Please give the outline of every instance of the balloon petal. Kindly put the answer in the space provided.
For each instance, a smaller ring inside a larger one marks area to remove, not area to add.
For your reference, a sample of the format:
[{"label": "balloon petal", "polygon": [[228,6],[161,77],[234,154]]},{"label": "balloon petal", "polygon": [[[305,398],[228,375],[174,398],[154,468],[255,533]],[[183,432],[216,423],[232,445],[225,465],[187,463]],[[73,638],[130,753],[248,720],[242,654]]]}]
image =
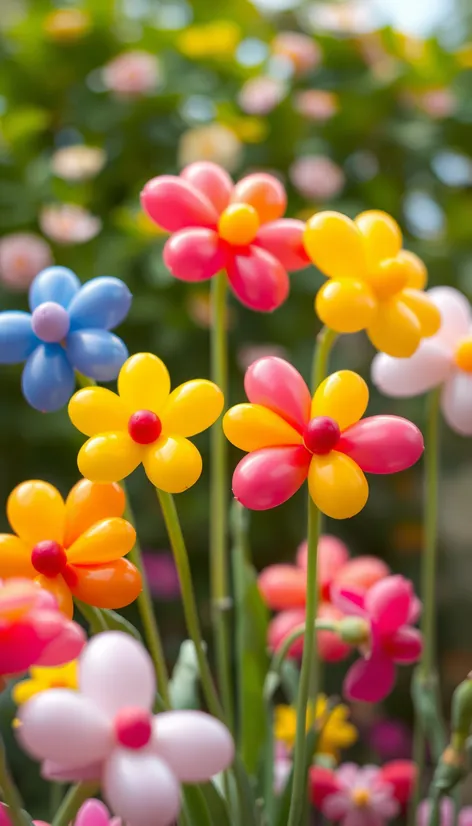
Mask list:
[{"label": "balloon petal", "polygon": [[444,286],[430,289],[426,294],[439,310],[441,315],[441,326],[435,340],[444,345],[449,350],[453,350],[460,339],[468,335],[472,321],[472,315],[469,301],[462,293],[451,287]]},{"label": "balloon petal", "polygon": [[420,659],[423,647],[423,640],[421,632],[418,629],[407,626],[398,630],[392,638],[385,642],[385,649],[395,663],[408,665],[416,662]]},{"label": "balloon petal", "polygon": [[251,403],[261,405],[268,408],[283,418],[297,430],[302,433],[310,417],[311,399],[307,385],[298,371],[288,362],[280,358],[271,356],[258,359],[247,369],[245,376],[244,385],[247,397]]},{"label": "balloon petal", "polygon": [[332,587],[331,592],[331,601],[334,606],[344,614],[351,616],[357,616],[366,617],[364,591],[358,588],[350,585],[346,586],[339,586],[335,583]]},{"label": "balloon petal", "polygon": [[103,483],[118,482],[125,478],[139,465],[143,457],[143,448],[134,442],[127,433],[117,431],[104,433],[90,438],[81,448],[77,458],[78,468],[84,477],[94,482]]},{"label": "balloon petal", "polygon": [[167,231],[174,232],[189,227],[216,227],[218,215],[213,205],[201,192],[188,182],[176,176],[163,175],[150,180],[145,186],[141,194],[141,203],[144,210],[154,222]]},{"label": "balloon petal", "polygon": [[87,604],[106,609],[119,609],[132,603],[138,596],[142,589],[142,580],[141,575],[136,567],[126,559],[116,559],[109,562],[89,567],[73,566],[67,572],[70,583],[71,591],[76,598]]},{"label": "balloon petal", "polygon": [[0,363],[5,364],[14,364],[23,362],[31,355],[40,342],[32,331],[31,314],[20,311],[6,311],[0,313]]},{"label": "balloon petal", "polygon": [[311,260],[322,273],[332,278],[344,278],[348,277],[362,280],[365,274],[367,266],[363,238],[355,223],[347,217],[341,213],[330,211],[316,213],[307,223],[304,235],[304,246]]},{"label": "balloon petal", "polygon": [[[331,631],[321,630],[317,632],[317,643],[320,656],[324,662],[338,662],[345,659],[350,656],[352,649],[350,645],[342,641],[337,633]],[[331,620],[335,622],[343,618],[344,614],[328,602],[322,602],[319,606],[317,615],[319,619]]]},{"label": "balloon petal", "polygon": [[10,578],[14,577],[27,578],[32,578],[36,577],[37,573],[31,562],[31,548],[16,536],[9,534],[0,534],[0,578]]},{"label": "balloon petal", "polygon": [[410,608],[414,593],[412,583],[401,575],[394,575],[377,582],[367,593],[365,599],[365,608],[373,621],[379,634],[386,637],[390,635],[406,624],[409,620]]},{"label": "balloon petal", "polygon": [[268,173],[254,173],[243,178],[235,185],[231,199],[231,203],[242,203],[251,205],[256,211],[262,224],[276,220],[284,214],[287,202],[286,194],[283,186],[278,179]]},{"label": "balloon petal", "polygon": [[121,339],[107,330],[90,329],[69,333],[66,340],[66,349],[68,357],[74,369],[94,380],[106,382],[116,379],[122,366],[128,357],[127,347]]},{"label": "balloon petal", "polygon": [[320,384],[315,393],[311,407],[311,417],[326,416],[335,420],[342,431],[359,421],[368,406],[369,394],[367,384],[358,374],[348,370],[342,370],[330,375]]},{"label": "balloon petal", "polygon": [[421,456],[424,450],[424,443],[422,435],[418,428],[411,422],[401,417],[384,415],[366,418],[349,428],[343,433],[335,449],[349,456],[364,472],[379,474],[395,473],[405,470],[415,464]]},{"label": "balloon petal", "polygon": [[311,263],[303,245],[303,235],[305,226],[302,221],[294,219],[279,219],[261,226],[253,243],[261,247],[271,254],[289,272],[296,271],[305,268]]},{"label": "balloon petal", "polygon": [[102,782],[105,799],[114,813],[131,826],[154,826],[169,826],[176,821],[180,808],[180,789],[178,781],[167,765],[154,754],[146,750],[136,751],[117,748],[106,764]]},{"label": "balloon petal", "polygon": [[451,429],[463,436],[468,436],[472,435],[472,375],[461,371],[455,371],[444,385],[441,398],[441,408],[446,421]]},{"label": "balloon petal", "polygon": [[395,682],[395,666],[389,658],[379,655],[368,660],[359,659],[350,668],[344,680],[343,692],[346,699],[372,703],[380,702],[388,696],[392,690]]},{"label": "balloon petal", "polygon": [[233,407],[225,415],[223,421],[223,427],[225,435],[230,442],[240,449],[249,452],[269,447],[278,446],[303,444],[302,436],[284,419],[272,410],[259,404],[241,404]]},{"label": "balloon petal", "polygon": [[279,307],[287,298],[289,291],[289,279],[286,271],[280,262],[269,253],[259,247],[252,245],[229,257],[227,264],[228,277],[233,290],[239,300],[246,306],[256,311],[265,312],[271,312]]},{"label": "balloon petal", "polygon": [[74,372],[62,347],[58,344],[40,344],[27,359],[22,375],[22,388],[24,396],[30,405],[41,412],[50,412],[58,410],[67,404],[74,390],[75,384]]},{"label": "balloon petal", "polygon": [[332,451],[325,456],[313,455],[309,469],[308,482],[310,495],[320,511],[331,518],[344,519],[354,516],[362,510],[368,500],[368,486],[367,481],[361,469],[352,459],[336,451]]},{"label": "balloon petal", "polygon": [[[297,628],[304,625],[306,616],[304,607],[280,611],[269,623],[267,644],[270,651],[274,652],[278,650],[289,634]],[[300,636],[288,649],[287,656],[294,659],[300,659],[303,652],[303,636]]]},{"label": "balloon petal", "polygon": [[337,588],[348,588],[353,587],[364,592],[377,582],[390,574],[390,569],[384,561],[375,556],[363,555],[347,561],[334,577],[334,583]]},{"label": "balloon petal", "polygon": [[169,493],[180,493],[192,487],[198,480],[202,471],[202,461],[200,453],[193,443],[181,436],[161,436],[155,444],[148,447],[144,453],[143,464],[147,475],[152,484],[159,489]]},{"label": "balloon petal", "polygon": [[394,358],[383,353],[377,354],[373,360],[371,370],[372,381],[379,390],[385,395],[400,398],[407,398],[419,395],[429,391],[443,383],[451,372],[453,365],[451,355],[443,345],[435,339],[422,341],[416,352],[409,359]]},{"label": "balloon petal", "polygon": [[173,234],[165,244],[163,254],[164,262],[174,277],[184,281],[195,282],[207,280],[226,267],[227,257],[225,250],[215,230],[204,228],[188,228]]},{"label": "balloon petal", "polygon": [[88,329],[99,328],[105,330],[111,330],[120,324],[127,317],[132,301],[132,295],[126,284],[118,278],[106,276],[102,276],[90,280],[83,285],[72,300],[68,308],[71,328],[71,332],[81,329]]},{"label": "balloon petal", "polygon": [[70,590],[62,575],[53,577],[49,577],[42,575],[36,576],[36,583],[42,588],[53,596],[61,612],[71,620],[74,612],[74,606]]},{"label": "balloon petal", "polygon": [[401,291],[401,300],[415,315],[419,322],[421,327],[421,335],[424,337],[430,337],[434,335],[439,331],[441,324],[441,312],[431,300],[428,295],[418,290],[407,288]]},{"label": "balloon petal", "polygon": [[354,222],[363,237],[368,268],[374,270],[384,259],[395,258],[402,248],[402,234],[397,222],[388,214],[379,210],[370,210],[359,214]]},{"label": "balloon petal", "polygon": [[224,398],[220,389],[212,382],[202,379],[195,379],[184,383],[172,391],[167,401],[161,416],[163,432],[168,433],[175,433],[181,436],[188,437],[199,433],[209,428],[219,417],[224,407]]},{"label": "balloon petal", "polygon": [[413,355],[420,343],[422,334],[421,325],[415,313],[397,297],[393,299],[380,303],[375,318],[366,331],[374,347],[388,355],[400,358],[407,358]]},{"label": "balloon petal", "polygon": [[417,290],[424,290],[426,286],[428,278],[428,275],[426,267],[423,261],[414,253],[403,249],[396,255],[396,260],[404,267],[407,274],[407,287]]},{"label": "balloon petal", "polygon": [[226,170],[214,163],[206,161],[201,161],[190,164],[181,171],[180,177],[191,184],[211,202],[219,215],[229,204],[233,188],[233,182]]},{"label": "balloon petal", "polygon": [[71,490],[66,500],[66,524],[64,544],[67,548],[86,530],[103,519],[114,517],[120,517],[124,514],[126,500],[123,489],[117,484],[98,484],[82,478]]},{"label": "balloon petal", "polygon": [[69,401],[68,412],[73,425],[81,432],[88,436],[92,436],[109,431],[127,431],[128,426],[129,414],[119,396],[115,393],[103,387],[86,387],[76,392]]},{"label": "balloon petal", "polygon": [[266,510],[277,506],[285,502],[294,495],[306,479],[311,456],[303,446],[285,446],[283,447],[272,447],[256,451],[243,458],[234,471],[232,485],[234,497],[250,510]]},{"label": "balloon petal", "polygon": [[84,630],[76,623],[71,621],[67,621],[62,623],[62,630],[49,643],[43,650],[42,654],[34,660],[35,665],[43,667],[54,667],[69,663],[80,655],[87,641]]},{"label": "balloon petal", "polygon": [[77,813],[75,820],[75,826],[110,826],[110,814],[106,806],[101,801],[94,799],[88,799],[82,805]]},{"label": "balloon petal", "polygon": [[112,517],[99,521],[90,527],[68,548],[67,557],[69,563],[75,565],[99,565],[125,556],[134,546],[136,539],[136,532],[133,526],[126,520],[118,517]]},{"label": "balloon petal", "polygon": [[41,775],[45,780],[63,783],[73,783],[82,781],[86,782],[91,781],[99,782],[102,774],[102,763],[100,762],[78,767],[76,766],[64,768],[60,765],[46,759],[41,765]]},{"label": "balloon petal", "polygon": [[32,282],[29,292],[29,306],[32,311],[41,304],[45,302],[52,302],[57,303],[67,309],[75,295],[76,295],[81,287],[80,281],[73,271],[65,267],[59,266],[51,266],[39,273]]},{"label": "balloon petal", "polygon": [[158,754],[181,782],[196,783],[208,781],[215,775],[226,769],[232,762],[234,754],[234,744],[230,733],[224,724],[212,716],[196,710],[162,712],[156,716],[154,724],[156,748]]},{"label": "balloon petal", "polygon": [[355,333],[368,327],[374,320],[378,304],[377,300],[370,286],[360,279],[336,277],[325,283],[317,293],[315,301],[315,310],[321,321],[332,330],[341,333]]},{"label": "balloon petal", "polygon": [[79,663],[79,686],[83,696],[97,707],[105,718],[111,720],[122,708],[133,707],[150,711],[152,707],[156,688],[154,670],[150,656],[143,645],[129,635],[119,631],[107,631],[92,638],[88,643]]},{"label": "balloon petal", "polygon": [[11,493],[7,502],[7,518],[13,530],[27,546],[31,547],[41,541],[48,539],[62,544],[65,524],[65,506],[62,497],[57,489],[48,483],[38,480],[22,482]]},{"label": "balloon petal", "polygon": [[150,353],[139,353],[130,357],[123,366],[118,377],[118,391],[130,414],[140,410],[150,410],[159,415],[170,393],[170,378],[167,368],[161,359]]},{"label": "balloon petal", "polygon": [[265,568],[258,576],[258,589],[266,605],[272,610],[278,611],[295,608],[304,607],[306,603],[306,572],[296,566],[288,564],[274,564]]}]

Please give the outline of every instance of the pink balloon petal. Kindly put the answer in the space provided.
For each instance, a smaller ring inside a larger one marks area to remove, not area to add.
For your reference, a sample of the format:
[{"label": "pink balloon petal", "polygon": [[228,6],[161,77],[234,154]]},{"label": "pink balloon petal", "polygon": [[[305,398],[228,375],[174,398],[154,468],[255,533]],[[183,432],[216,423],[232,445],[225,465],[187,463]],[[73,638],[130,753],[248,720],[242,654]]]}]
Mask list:
[{"label": "pink balloon petal", "polygon": [[442,393],[441,402],[441,406],[443,414],[447,423],[454,431],[463,436],[472,436],[472,375],[456,369],[445,384]]},{"label": "pink balloon petal", "polygon": [[[268,635],[268,646],[271,651],[277,651],[284,640],[294,629],[305,623],[305,610],[301,608],[282,611],[275,616],[269,624]],[[295,659],[301,659],[303,651],[303,635],[290,646],[288,656]]]},{"label": "pink balloon petal", "polygon": [[136,751],[117,748],[105,766],[103,781],[104,796],[112,811],[130,826],[169,826],[175,822],[180,810],[180,788],[176,777],[167,765],[155,754],[145,749]]},{"label": "pink balloon petal", "polygon": [[440,342],[434,338],[423,340],[415,353],[410,358],[394,358],[383,353],[378,353],[373,360],[371,370],[372,380],[375,385],[383,394],[391,397],[406,398],[420,395],[440,385],[445,381],[453,367],[452,353]]},{"label": "pink balloon petal", "polygon": [[365,418],[353,425],[343,432],[335,449],[351,457],[362,470],[369,473],[384,474],[400,472],[414,465],[420,458],[424,450],[424,440],[420,431],[412,422],[400,417],[383,415]]},{"label": "pink balloon petal", "polygon": [[422,611],[422,603],[420,599],[415,595],[414,595],[411,602],[410,606],[410,610],[408,618],[408,623],[413,625],[417,622],[421,615]]},{"label": "pink balloon petal", "polygon": [[192,282],[202,281],[210,278],[226,267],[226,259],[225,248],[214,230],[201,227],[185,229],[173,234],[165,244],[163,254],[164,262],[173,275],[180,280]]},{"label": "pink balloon petal", "polygon": [[47,642],[40,638],[33,624],[16,622],[13,627],[9,626],[4,629],[0,629],[0,675],[19,673],[25,671],[37,662],[46,647]]},{"label": "pink balloon petal", "polygon": [[413,594],[412,583],[400,575],[394,575],[381,580],[371,587],[365,596],[365,607],[372,620],[377,625],[379,633],[383,636],[392,634],[408,622]]},{"label": "pink balloon petal", "polygon": [[306,600],[306,572],[294,565],[286,564],[276,564],[268,566],[258,575],[258,589],[266,605],[272,610],[282,610],[305,606]]},{"label": "pink balloon petal", "polygon": [[228,278],[235,294],[243,304],[253,310],[261,312],[271,312],[278,308],[287,298],[289,291],[289,279],[286,271],[280,262],[269,253],[259,247],[252,245],[245,248],[241,248],[229,258],[227,266]]},{"label": "pink balloon petal", "polygon": [[471,308],[468,299],[459,291],[454,288],[446,286],[435,287],[427,291],[427,295],[440,311],[441,315],[441,327],[434,339],[445,345],[449,350],[453,349],[459,340],[467,335],[472,321]]},{"label": "pink balloon petal", "polygon": [[163,175],[150,180],[145,186],[141,194],[142,207],[153,221],[167,231],[174,232],[189,227],[216,227],[218,215],[212,203],[197,189],[185,180],[175,176]]},{"label": "pink balloon petal", "polygon": [[351,666],[344,680],[343,692],[346,699],[374,703],[379,702],[386,698],[393,688],[395,681],[395,666],[389,658],[379,655],[366,660],[360,659]]},{"label": "pink balloon petal", "polygon": [[258,360],[249,367],[245,375],[244,386],[249,402],[267,407],[281,416],[299,432],[303,432],[304,428],[310,417],[311,399],[309,389],[299,372],[288,362],[272,355]]},{"label": "pink balloon petal", "polygon": [[421,632],[415,628],[407,626],[401,628],[388,640],[384,644],[384,649],[396,664],[409,664],[417,662],[420,658],[423,647],[423,641]]},{"label": "pink balloon petal", "polygon": [[80,654],[84,647],[87,640],[85,632],[77,623],[65,620],[61,631],[57,637],[50,642],[36,661],[35,665],[52,667],[62,665],[76,659]]},{"label": "pink balloon petal", "polygon": [[233,188],[233,182],[226,170],[214,163],[206,161],[196,162],[184,168],[180,175],[180,177],[192,184],[198,190],[211,202],[219,215],[229,204]]},{"label": "pink balloon petal", "polygon": [[340,791],[340,784],[336,772],[331,769],[326,768],[322,766],[314,765],[309,769],[309,779],[310,795],[313,805],[320,809],[325,799],[339,791]]},{"label": "pink balloon petal", "polygon": [[310,260],[304,248],[303,239],[305,224],[301,221],[294,219],[279,219],[261,226],[253,243],[269,252],[272,256],[278,260],[287,271],[296,271],[309,266]]},{"label": "pink balloon petal", "polygon": [[100,801],[92,798],[87,800],[80,808],[76,816],[75,822],[75,826],[109,826],[110,814],[106,806]]},{"label": "pink balloon petal", "polygon": [[352,616],[366,617],[364,592],[360,589],[340,587],[333,585],[331,589],[331,601],[334,606],[345,615]]},{"label": "pink balloon petal", "polygon": [[45,760],[41,766],[41,775],[44,779],[54,781],[68,783],[95,781],[100,780],[103,769],[103,764],[98,762],[78,767],[69,767],[65,768],[61,765],[49,760]]},{"label": "pink balloon petal", "polygon": [[276,507],[285,502],[297,492],[307,477],[311,457],[304,447],[300,446],[264,448],[248,455],[240,461],[233,474],[233,493],[236,499],[249,509],[256,510],[265,510]]},{"label": "pink balloon petal", "polygon": [[232,762],[234,755],[234,743],[230,733],[224,724],[215,718],[200,711],[184,710],[159,713],[154,720],[155,741],[157,753],[181,782],[192,783],[206,782],[229,766]]}]

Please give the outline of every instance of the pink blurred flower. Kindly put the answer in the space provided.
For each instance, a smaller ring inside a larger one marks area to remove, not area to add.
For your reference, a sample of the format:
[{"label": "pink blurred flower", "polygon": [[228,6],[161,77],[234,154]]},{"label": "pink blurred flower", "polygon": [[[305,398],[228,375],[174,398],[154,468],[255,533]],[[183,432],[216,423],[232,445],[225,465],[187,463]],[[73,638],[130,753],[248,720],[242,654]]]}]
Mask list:
[{"label": "pink blurred flower", "polygon": [[[454,803],[449,797],[445,797],[441,800],[440,809],[440,821],[439,826],[453,826],[454,822]],[[430,813],[431,805],[429,800],[425,800],[418,806],[417,817],[417,826],[428,826],[430,819]],[[458,826],[472,826],[472,807],[465,807],[460,812],[458,818]]]},{"label": "pink blurred flower", "polygon": [[387,760],[397,758],[407,758],[411,753],[411,746],[412,746],[410,729],[400,720],[392,720],[384,719],[374,723],[368,735],[369,746],[375,751],[382,760]]},{"label": "pink blurred flower", "polygon": [[143,560],[144,568],[147,579],[152,595],[164,600],[172,600],[177,598],[180,593],[180,585],[176,567],[172,554],[168,552],[152,552],[148,551],[143,553]]},{"label": "pink blurred flower", "polygon": [[4,236],[0,241],[0,280],[10,288],[20,290],[28,288],[32,281],[39,272],[53,263],[51,249],[45,240],[38,235],[31,233],[14,233]]},{"label": "pink blurred flower", "polygon": [[307,199],[320,200],[328,200],[339,194],[345,185],[345,177],[341,168],[328,157],[317,155],[310,155],[296,159],[290,168],[289,173],[290,179],[298,191]]},{"label": "pink blurred flower", "polygon": [[309,71],[319,65],[322,55],[319,47],[312,37],[302,33],[290,31],[285,31],[277,34],[272,42],[271,46],[273,54],[277,55],[290,61],[296,74],[302,74]]},{"label": "pink blurred flower", "polygon": [[238,96],[238,103],[242,110],[248,114],[257,115],[267,115],[282,101],[287,92],[286,84],[280,80],[263,75],[249,79],[242,87]]},{"label": "pink blurred flower", "polygon": [[334,93],[322,90],[309,89],[297,93],[295,97],[294,108],[303,116],[309,120],[317,122],[323,122],[331,118],[338,110],[338,102],[337,97]]},{"label": "pink blurred flower", "polygon": [[457,101],[452,91],[447,88],[438,88],[426,92],[418,96],[418,105],[424,112],[434,118],[441,119],[449,117],[453,114],[457,107]]},{"label": "pink blurred flower", "polygon": [[67,245],[86,243],[97,235],[102,227],[101,219],[93,215],[89,211],[78,205],[66,203],[54,206],[43,207],[39,216],[39,224],[45,235],[58,244]]},{"label": "pink blurred flower", "polygon": [[[0,803],[0,826],[13,826],[10,818],[8,814],[8,808],[5,803]],[[43,821],[37,820],[33,820],[32,823],[36,826],[50,826],[49,824]]]},{"label": "pink blurred flower", "polygon": [[[328,819],[339,822],[340,826],[383,826],[398,814],[400,810],[399,804],[394,795],[392,786],[383,782],[380,768],[375,766],[359,767],[351,762],[342,765],[333,773],[338,786],[337,790],[325,795],[320,804],[321,811]],[[316,783],[316,767],[309,773],[312,786]],[[323,784],[325,779],[323,773]]]},{"label": "pink blurred flower", "polygon": [[349,670],[344,681],[344,694],[349,699],[367,702],[380,702],[390,693],[394,685],[397,664],[412,664],[420,659],[422,648],[422,637],[420,631],[410,625],[417,621],[422,605],[414,594],[412,582],[399,575],[387,577],[374,584],[364,595],[361,590],[333,586],[331,593],[333,604],[346,615],[353,615],[363,618],[369,625],[369,641],[360,648],[362,656]]},{"label": "pink blurred flower", "polygon": [[134,50],[119,55],[107,64],[102,70],[102,77],[106,88],[120,97],[139,97],[153,92],[158,86],[161,80],[160,64],[156,56],[150,53],[139,50]]},{"label": "pink blurred flower", "polygon": [[121,826],[121,818],[111,817],[110,813],[106,806],[100,801],[91,797],[83,803],[78,812],[73,826]]},{"label": "pink blurred flower", "polygon": [[[284,789],[291,772],[293,762],[289,752],[284,743],[280,741],[276,741],[275,744],[274,767],[274,791],[276,795],[280,795]],[[0,826],[4,825],[0,823]]]},{"label": "pink blurred flower", "polygon": [[67,181],[80,181],[92,178],[100,172],[106,161],[106,154],[104,150],[98,147],[92,147],[78,144],[61,148],[55,151],[51,159],[51,167],[54,174],[59,177]]}]

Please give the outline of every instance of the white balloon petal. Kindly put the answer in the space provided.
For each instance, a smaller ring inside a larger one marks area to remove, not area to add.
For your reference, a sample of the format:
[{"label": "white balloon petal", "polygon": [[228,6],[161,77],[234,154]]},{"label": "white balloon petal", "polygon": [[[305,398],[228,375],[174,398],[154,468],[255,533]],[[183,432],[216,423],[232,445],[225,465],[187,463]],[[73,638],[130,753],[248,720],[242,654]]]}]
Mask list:
[{"label": "white balloon petal", "polygon": [[470,374],[457,370],[451,377],[445,385],[442,394],[441,401],[441,405],[444,417],[447,422],[452,429],[461,435],[468,436],[472,436],[472,374]]},{"label": "white balloon petal", "polygon": [[466,297],[460,292],[452,287],[443,286],[441,287],[435,287],[427,291],[428,296],[438,308],[441,314],[441,327],[433,340],[443,343],[447,347],[452,350],[460,339],[469,334],[472,318],[470,303]]},{"label": "white balloon petal", "polygon": [[232,762],[234,754],[234,743],[229,730],[217,719],[200,711],[184,710],[159,713],[154,719],[154,742],[158,753],[182,782],[203,782],[227,768]]},{"label": "white balloon petal", "polygon": [[148,749],[137,751],[117,748],[105,766],[102,784],[104,795],[112,811],[130,826],[168,826],[175,821],[180,810],[180,786],[172,771],[158,756]]},{"label": "white balloon petal", "polygon": [[153,664],[143,645],[129,635],[118,631],[100,633],[89,642],[80,658],[79,673],[80,690],[111,718],[123,707],[137,707],[150,710],[153,705],[156,687]]},{"label": "white balloon petal", "polygon": [[422,394],[440,385],[446,380],[452,369],[453,361],[450,352],[441,344],[433,339],[423,340],[414,355],[408,358],[394,358],[382,353],[377,354],[373,360],[371,370],[371,377],[374,384],[382,393],[388,396],[400,398],[407,398]]},{"label": "white balloon petal", "polygon": [[52,689],[35,696],[19,709],[19,717],[21,725],[16,729],[17,736],[25,750],[35,758],[52,761],[59,766],[66,767],[86,765],[100,761],[107,757],[113,747],[113,734],[111,722],[94,704],[91,700],[74,691],[62,689]]}]

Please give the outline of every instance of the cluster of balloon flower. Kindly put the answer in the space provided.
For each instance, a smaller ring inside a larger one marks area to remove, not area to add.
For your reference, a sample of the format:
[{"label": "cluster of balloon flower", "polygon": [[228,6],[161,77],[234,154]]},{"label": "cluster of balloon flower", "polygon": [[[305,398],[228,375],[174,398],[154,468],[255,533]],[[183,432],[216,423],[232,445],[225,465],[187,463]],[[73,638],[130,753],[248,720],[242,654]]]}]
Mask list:
[{"label": "cluster of balloon flower", "polygon": [[[426,270],[419,257],[403,249],[400,228],[387,213],[366,211],[353,221],[338,212],[318,212],[306,223],[285,217],[286,195],[279,181],[266,173],[251,174],[234,185],[225,171],[211,163],[195,163],[176,176],[162,176],[149,181],[142,193],[143,209],[169,236],[164,248],[165,265],[178,280],[197,282],[212,279],[211,379],[190,379],[173,390],[166,366],[154,353],[128,354],[124,342],[112,332],[130,312],[131,293],[118,278],[99,277],[82,284],[68,268],[50,267],[36,276],[29,293],[30,312],[0,312],[0,363],[23,363],[22,388],[27,403],[44,413],[67,407],[71,423],[87,437],[76,458],[81,477],[65,499],[48,481],[24,481],[10,493],[6,512],[12,533],[0,535],[0,680],[17,705],[13,732],[23,750],[40,764],[43,778],[70,786],[51,817],[53,826],[106,826],[112,817],[134,826],[292,826],[304,825],[308,799],[329,822],[349,826],[383,826],[402,815],[415,825],[466,823],[466,809],[456,821],[456,799],[449,794],[465,775],[464,753],[472,717],[471,685],[467,679],[455,692],[450,743],[441,742],[430,706],[435,700],[434,602],[436,565],[437,436],[439,409],[452,429],[472,436],[472,333],[470,304],[457,290],[442,286],[425,292]],[[241,721],[235,713],[235,685],[226,606],[229,600],[227,442],[245,452],[232,477],[234,523],[242,534],[247,530],[246,511],[278,508],[308,482],[307,538],[293,565],[272,565],[259,575],[259,593],[274,614],[266,643],[271,654],[264,689],[268,735],[248,761],[241,749]],[[354,517],[366,504],[369,491],[366,475],[404,472],[422,457],[425,442],[419,429],[407,419],[392,415],[365,416],[369,400],[367,382],[349,369],[328,374],[329,354],[338,335],[365,331],[378,352],[372,364],[372,382],[388,397],[430,393],[425,460],[427,540],[423,556],[426,587],[422,604],[409,581],[372,556],[352,559],[341,540],[320,534],[322,514],[338,520]],[[289,297],[289,272],[306,268],[312,262],[328,278],[314,300],[323,327],[315,348],[313,373],[309,385],[291,363],[277,357],[262,357],[248,367],[244,384],[247,400],[228,408],[226,377],[226,317],[228,284],[239,301],[256,312],[275,311]],[[199,676],[203,710],[175,707],[159,629],[152,609],[125,480],[141,463],[157,495],[178,570],[184,612]],[[380,767],[341,762],[341,752],[357,737],[346,708],[321,694],[319,663],[343,660],[357,650],[358,657],[346,672],[343,688],[344,699],[378,703],[394,689],[397,666],[418,663],[415,679],[419,728],[415,761],[395,761]],[[210,558],[216,676],[214,680],[202,634],[185,543],[173,497],[196,484],[202,471],[201,454],[190,438],[212,426]],[[22,826],[29,823],[3,753],[0,760],[1,822]],[[287,659],[300,663],[294,705],[273,706]],[[117,611],[137,600],[147,646]],[[428,746],[438,766],[426,800],[421,769]],[[117,380],[117,393],[97,384]]]}]

